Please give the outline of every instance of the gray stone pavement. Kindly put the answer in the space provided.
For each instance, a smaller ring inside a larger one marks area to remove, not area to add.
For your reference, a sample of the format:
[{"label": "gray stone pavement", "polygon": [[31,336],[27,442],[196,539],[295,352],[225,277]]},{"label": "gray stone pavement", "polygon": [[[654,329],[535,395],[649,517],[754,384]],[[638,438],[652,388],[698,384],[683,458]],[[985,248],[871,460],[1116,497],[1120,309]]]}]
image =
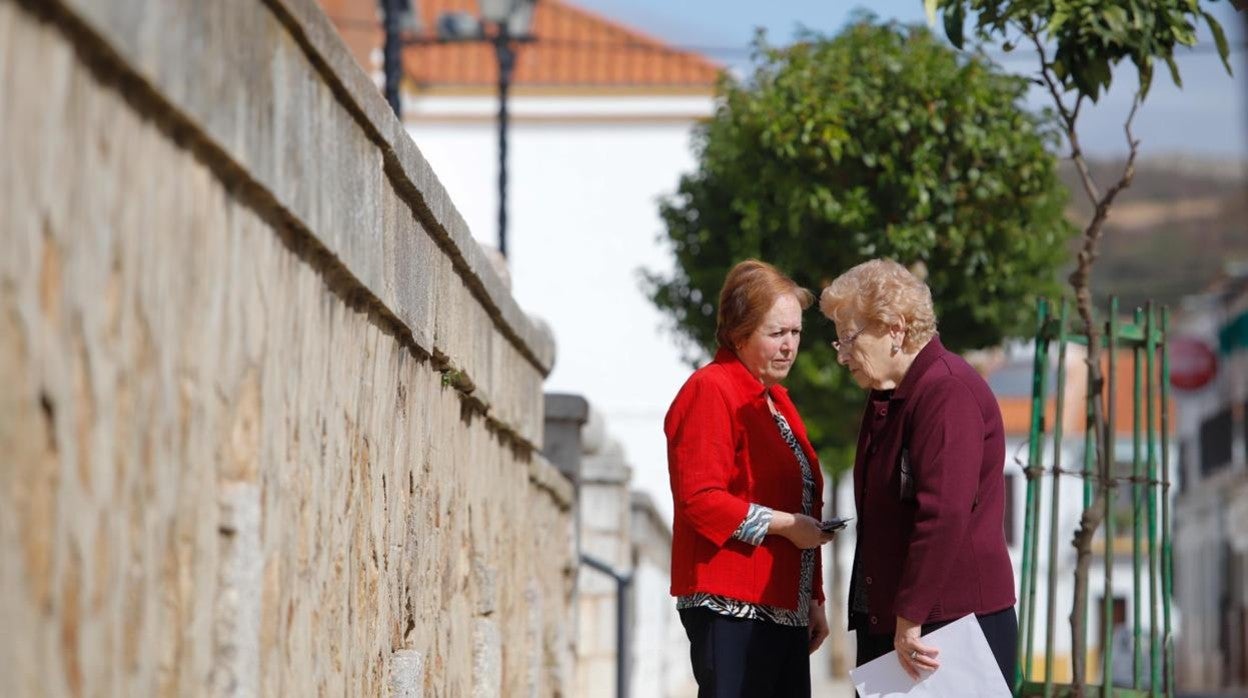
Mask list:
[{"label": "gray stone pavement", "polygon": [[812,698],[854,698],[856,693],[847,677],[840,679],[824,676],[812,675]]},{"label": "gray stone pavement", "polygon": [[[853,698],[856,694],[849,679],[848,675],[842,672],[838,675],[832,671],[832,643],[826,642],[811,658],[812,698]],[[838,632],[834,627],[833,632]]]}]

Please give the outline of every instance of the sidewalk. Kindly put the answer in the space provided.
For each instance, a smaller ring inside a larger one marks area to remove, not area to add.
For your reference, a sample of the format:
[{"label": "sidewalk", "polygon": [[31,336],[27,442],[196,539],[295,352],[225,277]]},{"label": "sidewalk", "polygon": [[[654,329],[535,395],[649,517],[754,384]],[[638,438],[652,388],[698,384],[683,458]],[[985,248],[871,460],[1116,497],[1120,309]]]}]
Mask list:
[{"label": "sidewalk", "polygon": [[856,698],[856,693],[848,678],[836,679],[826,676],[822,676],[817,672],[812,672],[812,698]]},{"label": "sidewalk", "polygon": [[848,675],[833,676],[831,670],[830,643],[826,642],[811,658],[812,698],[855,698],[856,694],[850,681]]}]

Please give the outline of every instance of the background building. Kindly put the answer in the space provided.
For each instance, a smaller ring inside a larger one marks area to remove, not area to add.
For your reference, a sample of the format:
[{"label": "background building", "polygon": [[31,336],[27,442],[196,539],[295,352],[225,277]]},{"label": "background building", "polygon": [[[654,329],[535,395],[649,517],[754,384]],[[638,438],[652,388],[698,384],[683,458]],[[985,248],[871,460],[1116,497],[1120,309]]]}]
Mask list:
[{"label": "background building", "polygon": [[1187,300],[1177,334],[1205,345],[1216,359],[1216,373],[1202,389],[1177,392],[1180,406],[1178,432],[1181,451],[1176,512],[1175,583],[1177,601],[1184,614],[1184,632],[1178,637],[1177,676],[1180,686],[1195,690],[1248,689],[1248,535],[1248,418],[1248,274],[1234,274],[1206,294]]},{"label": "background building", "polygon": [[[1056,557],[1050,558],[1050,530],[1054,488],[1051,472],[1045,472],[1039,483],[1040,508],[1033,643],[1033,676],[1043,678],[1047,664],[1051,664],[1055,681],[1071,680],[1071,628],[1069,620],[1073,606],[1076,552],[1071,542],[1084,508],[1084,479],[1063,473],[1058,489]],[[1033,356],[1029,346],[987,370],[987,379],[999,401],[1007,435],[1005,471],[1007,494],[1005,532],[1021,593],[1023,543],[1032,404]],[[1086,447],[1087,373],[1084,347],[1068,345],[1065,363],[1065,388],[1060,416],[1057,411],[1057,344],[1052,344],[1046,377],[1047,395],[1044,418],[1047,430],[1042,452],[1042,464],[1046,469],[1083,470]],[[1114,497],[1114,531],[1111,593],[1114,605],[1124,609],[1128,630],[1133,625],[1134,585],[1132,485],[1119,480]],[[1130,351],[1118,352],[1113,397],[1115,412],[1115,475],[1121,478],[1132,474],[1135,443],[1133,437],[1133,368]],[[1093,541],[1089,580],[1088,647],[1093,657],[1089,675],[1099,682],[1099,657],[1103,648],[1105,583],[1106,526],[1103,521]],[[1150,625],[1147,607],[1153,591],[1144,572],[1140,589],[1142,609],[1140,624],[1145,656]],[[1053,655],[1045,652],[1050,591],[1055,595]],[[1141,512],[1143,530],[1141,556],[1147,570],[1147,513]],[[1138,451],[1142,472],[1147,472],[1147,439],[1141,438]],[[1161,435],[1156,431],[1154,446],[1158,470],[1163,462]],[[1172,439],[1169,460],[1172,468],[1177,461],[1177,451]],[[1142,405],[1140,418],[1142,431],[1149,417]],[[1055,429],[1061,423],[1062,439],[1055,444]],[[1049,587],[1050,572],[1055,573],[1056,586]],[[1131,662],[1129,657],[1116,657],[1115,662]],[[1160,584],[1156,591],[1160,618]],[[1107,357],[1102,370],[1108,375]],[[1148,372],[1141,370],[1142,381]]]}]

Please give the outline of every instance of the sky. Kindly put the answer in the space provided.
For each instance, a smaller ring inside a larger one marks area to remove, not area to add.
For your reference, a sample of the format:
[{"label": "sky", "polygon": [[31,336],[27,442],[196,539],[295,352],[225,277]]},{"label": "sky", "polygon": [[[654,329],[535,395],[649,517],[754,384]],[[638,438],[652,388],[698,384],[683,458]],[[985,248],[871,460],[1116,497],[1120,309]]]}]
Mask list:
[{"label": "sky", "polygon": [[[749,72],[749,50],[756,28],[764,28],[771,43],[786,44],[801,26],[831,35],[839,31],[856,11],[868,8],[881,19],[926,24],[922,0],[879,0],[869,3],[835,0],[679,0],[573,0],[578,4],[671,44],[692,49],[739,72]],[[1234,77],[1228,76],[1214,50],[1211,35],[1202,24],[1197,50],[1180,49],[1176,57],[1184,83],[1182,90],[1174,86],[1164,66],[1157,69],[1149,99],[1136,117],[1134,133],[1141,142],[1140,158],[1183,155],[1231,160],[1248,160],[1248,61],[1243,20],[1227,0],[1202,3],[1222,22],[1233,48]],[[1128,63],[1117,68],[1113,90],[1080,117],[1080,134],[1086,151],[1100,158],[1126,154],[1122,123],[1129,111],[1136,73]],[[1020,49],[1000,61],[1011,72],[1033,73],[1037,54]],[[1036,109],[1052,104],[1048,93],[1036,87],[1029,98]]]}]

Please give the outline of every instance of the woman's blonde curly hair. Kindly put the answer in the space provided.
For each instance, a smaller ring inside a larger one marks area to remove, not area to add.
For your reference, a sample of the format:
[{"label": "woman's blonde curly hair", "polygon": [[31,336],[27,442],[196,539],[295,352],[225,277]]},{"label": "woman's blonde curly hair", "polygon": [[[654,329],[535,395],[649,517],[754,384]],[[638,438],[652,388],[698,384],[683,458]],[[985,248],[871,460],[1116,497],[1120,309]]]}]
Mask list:
[{"label": "woman's blonde curly hair", "polygon": [[843,273],[821,292],[820,311],[839,326],[856,317],[879,327],[889,327],[904,320],[907,331],[902,347],[903,351],[914,352],[923,347],[936,333],[936,320],[930,290],[927,285],[902,265],[890,259],[875,259],[860,264]]}]

